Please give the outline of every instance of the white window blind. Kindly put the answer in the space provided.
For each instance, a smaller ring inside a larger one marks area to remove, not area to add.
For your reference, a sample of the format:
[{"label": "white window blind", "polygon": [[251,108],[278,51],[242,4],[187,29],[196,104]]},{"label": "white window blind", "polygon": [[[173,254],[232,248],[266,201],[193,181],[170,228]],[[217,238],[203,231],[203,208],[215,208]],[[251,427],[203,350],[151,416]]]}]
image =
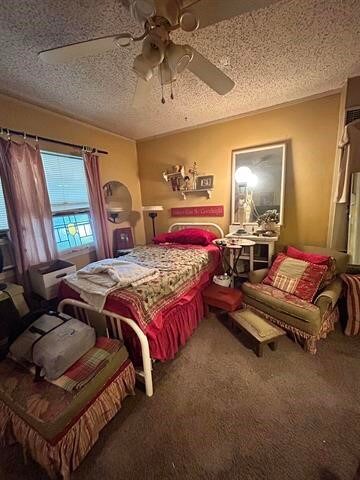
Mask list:
[{"label": "white window blind", "polygon": [[1,179],[0,181],[0,231],[3,230],[7,230],[8,228],[7,214],[6,211],[5,202],[2,188]]},{"label": "white window blind", "polygon": [[72,212],[83,209],[88,209],[89,205],[87,185],[84,163],[82,157],[64,155],[41,151],[41,154],[43,162],[48,190],[52,211],[53,213],[64,212]]}]

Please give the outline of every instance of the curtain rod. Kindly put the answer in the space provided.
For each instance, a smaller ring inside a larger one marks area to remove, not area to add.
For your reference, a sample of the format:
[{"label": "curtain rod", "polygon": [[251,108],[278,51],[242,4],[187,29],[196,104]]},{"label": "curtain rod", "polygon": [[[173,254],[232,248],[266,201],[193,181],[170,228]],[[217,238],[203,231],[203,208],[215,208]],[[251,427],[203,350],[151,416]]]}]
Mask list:
[{"label": "curtain rod", "polygon": [[[30,138],[39,141],[39,140],[56,144],[80,149],[89,148],[88,146],[74,144],[62,141],[36,135],[10,129],[0,127],[0,132],[7,135],[12,135],[21,136],[25,138]],[[93,148],[92,151],[105,155],[109,153],[106,151]]]}]

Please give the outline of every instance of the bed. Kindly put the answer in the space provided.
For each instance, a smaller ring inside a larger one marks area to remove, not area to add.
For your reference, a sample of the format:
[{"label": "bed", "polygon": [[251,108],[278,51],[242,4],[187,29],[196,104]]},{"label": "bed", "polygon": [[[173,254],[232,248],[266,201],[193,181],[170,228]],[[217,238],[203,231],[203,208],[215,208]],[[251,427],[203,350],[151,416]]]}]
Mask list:
[{"label": "bed", "polygon": [[[151,267],[156,266],[160,271],[159,277],[154,281],[148,282],[136,287],[130,287],[116,290],[108,295],[105,305],[101,312],[106,318],[106,323],[110,336],[124,339],[132,360],[136,364],[142,363],[141,375],[144,377],[146,394],[151,397],[153,393],[152,374],[152,360],[166,361],[172,359],[192,334],[205,314],[202,297],[202,290],[208,285],[219,266],[219,252],[217,247],[211,244],[206,246],[192,245],[150,245],[136,248],[122,259]],[[79,295],[64,281],[60,286],[59,296],[62,300],[59,305],[59,310],[64,311],[69,305],[79,310],[76,316],[86,315],[89,311],[95,312],[94,307],[82,301]],[[169,228],[169,232],[190,227],[197,227],[215,231],[218,237],[223,237],[223,231],[218,225],[210,223],[175,223]]]}]

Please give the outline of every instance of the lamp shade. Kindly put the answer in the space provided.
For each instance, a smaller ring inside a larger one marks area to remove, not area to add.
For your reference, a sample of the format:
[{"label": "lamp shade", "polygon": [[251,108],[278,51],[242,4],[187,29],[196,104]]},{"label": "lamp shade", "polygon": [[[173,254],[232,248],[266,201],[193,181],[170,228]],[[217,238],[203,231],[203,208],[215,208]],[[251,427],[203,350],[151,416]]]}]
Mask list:
[{"label": "lamp shade", "polygon": [[161,64],[164,59],[165,50],[165,46],[160,38],[156,35],[150,35],[143,41],[142,48],[142,55],[151,67],[155,67]]},{"label": "lamp shade", "polygon": [[189,49],[182,45],[178,45],[171,43],[168,47],[166,51],[167,62],[170,69],[174,74],[178,74],[184,71],[192,59],[193,57],[193,52]]},{"label": "lamp shade", "polygon": [[144,57],[143,55],[139,55],[134,59],[133,69],[137,75],[141,78],[146,81],[148,81],[152,78],[153,74],[153,71],[151,66]]},{"label": "lamp shade", "polygon": [[155,212],[162,211],[164,210],[163,206],[142,206],[142,211],[147,212]]},{"label": "lamp shade", "polygon": [[155,15],[156,11],[155,7],[154,0],[130,0],[130,10],[133,16],[139,23],[143,23],[149,18]]}]

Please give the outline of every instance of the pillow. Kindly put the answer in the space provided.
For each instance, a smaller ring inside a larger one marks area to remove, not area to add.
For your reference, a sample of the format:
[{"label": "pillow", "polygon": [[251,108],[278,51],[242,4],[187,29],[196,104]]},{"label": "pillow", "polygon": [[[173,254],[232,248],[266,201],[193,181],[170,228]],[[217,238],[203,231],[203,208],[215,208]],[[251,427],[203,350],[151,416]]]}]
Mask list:
[{"label": "pillow", "polygon": [[294,295],[306,301],[311,302],[315,296],[324,277],[328,268],[327,265],[320,265],[297,259],[292,258],[280,252],[273,263],[267,276],[263,281],[264,284],[270,285],[283,291]]},{"label": "pillow", "polygon": [[154,244],[169,243],[186,244],[207,246],[214,240],[218,237],[215,234],[209,231],[198,228],[186,228],[175,232],[165,233],[157,235],[153,240]]},{"label": "pillow", "polygon": [[288,245],[286,255],[292,258],[293,258],[306,261],[314,264],[323,265],[328,265],[331,257],[317,254],[307,253],[300,250],[294,247]]},{"label": "pillow", "polygon": [[311,263],[321,265],[325,265],[328,267],[320,286],[320,290],[331,283],[334,278],[336,274],[336,261],[333,257],[317,254],[307,253],[300,250],[294,247],[289,246],[286,253],[289,257],[310,262]]}]

